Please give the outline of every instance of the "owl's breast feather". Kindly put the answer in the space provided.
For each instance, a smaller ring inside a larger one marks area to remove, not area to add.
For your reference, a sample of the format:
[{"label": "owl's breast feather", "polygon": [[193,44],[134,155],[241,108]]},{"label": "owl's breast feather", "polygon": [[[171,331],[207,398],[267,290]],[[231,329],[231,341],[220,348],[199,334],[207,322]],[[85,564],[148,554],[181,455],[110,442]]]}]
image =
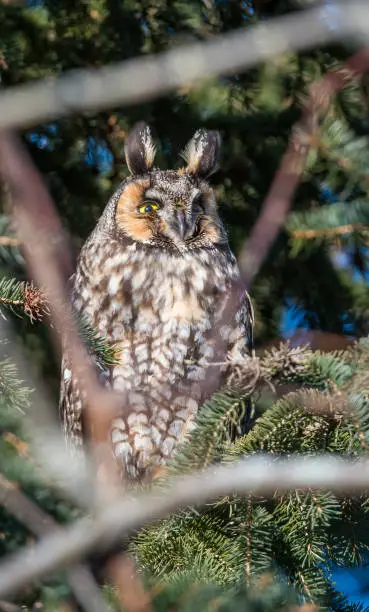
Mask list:
[{"label": "owl's breast feather", "polygon": [[[175,444],[192,426],[194,418],[208,391],[207,364],[214,360],[220,362],[225,355],[227,342],[222,337],[222,320],[224,305],[230,281],[237,272],[232,263],[221,257],[211,259],[208,255],[198,259],[191,257],[178,261],[162,253],[155,258],[141,257],[128,257],[127,253],[114,256],[104,261],[93,260],[75,275],[74,308],[86,315],[104,339],[119,346],[119,363],[111,369],[109,383],[114,389],[129,392],[129,407],[122,407],[122,416],[117,418],[112,425],[112,441],[115,453],[133,479],[142,471],[147,471],[149,465],[158,465],[166,460],[173,450]],[[210,367],[210,372],[216,376],[216,368]]]}]

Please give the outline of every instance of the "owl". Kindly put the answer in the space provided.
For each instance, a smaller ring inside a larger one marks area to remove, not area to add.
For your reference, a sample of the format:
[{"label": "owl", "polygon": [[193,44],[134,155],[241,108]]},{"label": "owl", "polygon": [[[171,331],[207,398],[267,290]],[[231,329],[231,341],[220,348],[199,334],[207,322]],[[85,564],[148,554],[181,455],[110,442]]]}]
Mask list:
[{"label": "owl", "polygon": [[[75,273],[71,280],[71,299],[74,311],[87,319],[100,336],[117,347],[118,362],[100,373],[102,384],[125,394],[128,400],[111,423],[108,442],[124,477],[132,481],[143,481],[152,477],[173,455],[178,445],[195,425],[195,417],[203,402],[226,381],[231,361],[249,355],[252,332],[252,311],[250,298],[242,286],[237,262],[229,246],[225,229],[219,216],[215,194],[207,179],[218,168],[220,137],[216,131],[197,130],[182,155],[187,165],[177,170],[161,170],[153,166],[156,149],[149,126],[141,122],[132,129],[125,142],[125,156],[130,175],[113,194],[97,224],[80,252]],[[65,435],[72,447],[83,447],[83,394],[65,356],[62,367],[60,410]]]}]

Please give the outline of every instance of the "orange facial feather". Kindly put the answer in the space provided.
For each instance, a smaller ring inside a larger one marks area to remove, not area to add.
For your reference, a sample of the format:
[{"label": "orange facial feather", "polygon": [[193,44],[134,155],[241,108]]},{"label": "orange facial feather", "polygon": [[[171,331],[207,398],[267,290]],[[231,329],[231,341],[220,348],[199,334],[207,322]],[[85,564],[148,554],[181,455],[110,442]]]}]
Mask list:
[{"label": "orange facial feather", "polygon": [[116,221],[119,228],[121,229],[134,240],[141,241],[149,239],[152,235],[152,233],[148,219],[145,215],[141,215],[136,211],[142,201],[146,190],[149,186],[149,180],[129,183],[121,195],[117,205],[116,214]]}]

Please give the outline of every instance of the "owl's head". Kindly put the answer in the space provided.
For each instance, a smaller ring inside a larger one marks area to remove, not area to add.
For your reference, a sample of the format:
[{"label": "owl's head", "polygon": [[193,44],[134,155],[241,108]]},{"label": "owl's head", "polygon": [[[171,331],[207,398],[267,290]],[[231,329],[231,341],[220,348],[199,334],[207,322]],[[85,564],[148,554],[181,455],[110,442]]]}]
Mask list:
[{"label": "owl's head", "polygon": [[206,179],[218,168],[220,138],[218,133],[213,131],[198,130],[188,144],[182,155],[186,161],[186,166],[178,170],[160,170],[153,167],[156,149],[149,126],[139,122],[125,139],[125,156],[131,175],[121,186],[114,198],[114,216],[115,226],[118,232],[134,241],[150,246],[166,247],[179,251],[217,245],[226,242],[226,236],[218,214],[214,193]]}]

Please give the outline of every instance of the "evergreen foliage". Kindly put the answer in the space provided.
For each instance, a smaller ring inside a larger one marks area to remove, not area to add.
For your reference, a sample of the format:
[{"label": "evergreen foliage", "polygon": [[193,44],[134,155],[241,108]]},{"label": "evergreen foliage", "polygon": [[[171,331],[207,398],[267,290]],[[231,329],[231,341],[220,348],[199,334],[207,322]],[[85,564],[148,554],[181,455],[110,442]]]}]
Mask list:
[{"label": "evergreen foliage", "polygon": [[[265,351],[262,346],[280,334],[281,314],[290,303],[303,310],[305,322],[313,329],[360,338],[369,334],[367,266],[369,211],[368,182],[369,159],[367,74],[350,82],[335,99],[314,134],[303,179],[284,228],[251,289],[256,313],[257,358],[233,366],[232,382],[206,402],[198,417],[197,425],[156,485],[164,493],[173,476],[256,453],[269,452],[271,458],[299,453],[309,455],[325,452],[355,459],[367,454],[369,439],[368,399],[369,341],[366,337],[349,349],[329,354],[285,345]],[[256,219],[311,84],[330,70],[340,68],[353,49],[333,45],[303,53],[288,52],[240,75],[208,79],[150,103],[45,123],[23,133],[23,139],[46,181],[77,252],[115,188],[128,173],[123,161],[124,136],[136,119],[149,121],[162,140],[158,158],[162,168],[179,164],[178,153],[198,127],[221,130],[223,142],[222,170],[212,178],[233,248],[237,253]],[[136,534],[129,545],[152,597],[154,611],[246,610],[255,611],[286,610],[309,602],[341,612],[362,609],[349,603],[332,580],[332,568],[364,566],[368,563],[369,506],[366,494],[351,498],[320,490],[296,491],[281,494],[276,491],[273,498],[228,496],[201,509],[185,509]],[[7,87],[62,73],[68,69],[104,65],[109,62],[160,51],[251,24],[297,8],[293,0],[230,2],[211,2],[148,0],[47,0],[20,5],[0,2],[0,86]],[[22,418],[33,399],[10,359],[0,361],[0,449],[3,474],[60,523],[71,522],[78,513],[72,505],[60,499],[31,454]],[[6,196],[3,192],[0,222],[0,316],[11,317],[32,361],[36,361],[53,390],[58,387],[59,372],[52,370],[50,347],[40,324],[49,313],[42,293],[25,279],[24,262],[5,210]],[[64,574],[58,574],[18,596],[25,609],[56,610],[70,593]],[[0,555],[4,555],[33,540],[34,536],[5,510],[0,509]],[[115,348],[98,336],[87,320],[79,321],[82,338],[96,354],[98,367],[108,366],[116,360]],[[253,428],[242,436],[239,422],[251,394],[255,410]],[[115,610],[120,608],[113,588],[102,589]]]},{"label": "evergreen foliage", "polygon": [[89,351],[94,355],[95,361],[99,368],[109,367],[118,361],[116,351],[116,347],[113,345],[109,345],[104,339],[99,336],[94,328],[86,318],[82,318],[79,322],[79,331],[82,339],[88,348]]},{"label": "evergreen foliage", "polygon": [[[150,568],[158,578],[170,583],[180,574],[194,568],[205,573],[203,579],[229,586],[238,583],[252,584],[257,578],[273,569],[283,576],[285,581],[293,586],[302,599],[332,609],[337,609],[335,602],[340,596],[331,579],[331,568],[335,565],[353,566],[365,564],[369,548],[368,531],[368,506],[366,496],[350,499],[319,490],[306,492],[295,490],[282,495],[276,491],[272,501],[250,495],[247,499],[231,496],[208,506],[204,512],[186,511],[170,517],[159,525],[142,530],[137,536],[133,549],[143,567]],[[359,379],[367,375],[368,343],[363,341],[351,352],[326,355],[305,350],[290,350],[285,346],[266,354],[260,363],[261,383],[293,383],[296,389],[286,393],[262,413],[249,433],[232,442],[224,438],[225,425],[234,405],[234,397],[226,390],[206,405],[205,413],[200,415],[197,428],[184,444],[182,450],[170,464],[169,475],[206,467],[210,458],[227,462],[259,452],[270,452],[271,459],[282,455],[332,453],[354,458],[366,455],[369,428],[367,395],[353,392]],[[241,393],[238,397],[239,404],[246,399]],[[165,479],[159,485],[165,488]]]}]

